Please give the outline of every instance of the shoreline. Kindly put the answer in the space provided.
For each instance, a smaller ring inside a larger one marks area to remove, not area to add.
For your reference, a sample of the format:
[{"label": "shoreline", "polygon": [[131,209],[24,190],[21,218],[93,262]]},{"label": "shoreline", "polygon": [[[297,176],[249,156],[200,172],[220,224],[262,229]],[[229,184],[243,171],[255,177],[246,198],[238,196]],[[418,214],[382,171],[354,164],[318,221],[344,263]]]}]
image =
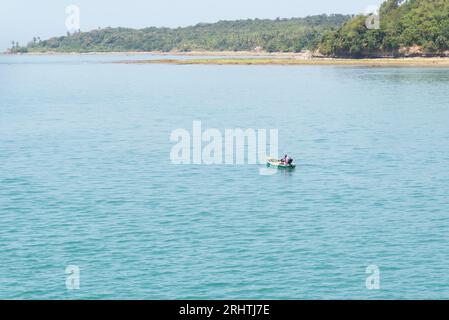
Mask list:
[{"label": "shoreline", "polygon": [[237,58],[221,58],[199,59],[190,59],[186,60],[178,59],[160,59],[146,60],[120,61],[114,63],[129,64],[161,64],[184,65],[243,65],[266,66],[272,65],[275,66],[311,66],[315,65],[326,66],[352,66],[375,67],[445,67],[449,68],[449,58],[388,58],[366,59],[348,59],[326,58],[282,58],[278,57],[274,58]]},{"label": "shoreline", "polygon": [[172,56],[177,57],[199,57],[192,59],[169,58],[136,60],[126,60],[113,62],[113,63],[130,64],[161,64],[184,65],[250,65],[261,66],[265,65],[292,66],[310,66],[315,65],[326,66],[353,66],[376,67],[449,67],[449,57],[411,57],[389,58],[363,58],[359,59],[345,58],[313,57],[310,51],[301,52],[297,53],[241,51],[214,51],[168,52],[150,51],[146,52],[134,51],[126,52],[87,52],[83,53],[77,52],[33,52],[17,54],[5,53],[1,53],[1,55],[22,56],[129,56],[137,56],[168,57]]},{"label": "shoreline", "polygon": [[154,51],[126,51],[122,52],[118,51],[104,52],[62,52],[49,51],[45,52],[10,53],[6,52],[0,53],[1,55],[22,56],[86,56],[93,55],[91,56],[100,55],[110,56],[125,55],[129,55],[133,56],[138,55],[163,56],[196,56],[200,57],[207,56],[215,56],[238,57],[246,56],[263,57],[303,57],[310,54],[307,52],[266,52],[244,51],[196,51],[184,52],[174,51],[170,52]]}]

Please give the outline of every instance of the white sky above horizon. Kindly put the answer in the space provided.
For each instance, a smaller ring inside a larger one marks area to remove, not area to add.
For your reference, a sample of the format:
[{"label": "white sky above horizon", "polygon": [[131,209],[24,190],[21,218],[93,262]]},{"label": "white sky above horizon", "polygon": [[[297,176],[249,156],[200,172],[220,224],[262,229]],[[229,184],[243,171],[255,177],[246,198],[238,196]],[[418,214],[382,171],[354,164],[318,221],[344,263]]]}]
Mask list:
[{"label": "white sky above horizon", "polygon": [[253,18],[282,18],[301,17],[324,13],[328,14],[333,13],[354,14],[364,12],[369,8],[379,5],[383,0],[266,0],[228,0],[224,1],[198,0],[98,0],[42,0],[33,2],[22,0],[0,0],[0,52],[4,51],[11,46],[11,41],[17,41],[22,45],[38,36],[43,39],[66,34],[67,30],[65,24],[67,16],[65,10],[68,5],[77,5],[80,9],[80,26],[82,31],[87,31],[101,27],[120,27],[140,28],[152,26],[174,27],[192,25],[202,22],[215,22],[221,20],[229,20]]}]

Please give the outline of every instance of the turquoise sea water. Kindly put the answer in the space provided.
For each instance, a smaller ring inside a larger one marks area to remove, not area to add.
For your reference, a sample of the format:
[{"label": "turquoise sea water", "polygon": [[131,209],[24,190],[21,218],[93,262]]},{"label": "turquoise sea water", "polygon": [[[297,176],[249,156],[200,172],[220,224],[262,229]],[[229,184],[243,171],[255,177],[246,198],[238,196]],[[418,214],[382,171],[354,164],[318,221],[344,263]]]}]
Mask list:
[{"label": "turquoise sea water", "polygon": [[[139,59],[143,57],[99,56],[60,56],[46,57],[0,56],[0,298],[27,299],[107,299],[296,299],[449,298],[449,70],[426,68],[383,68],[308,66],[289,67],[275,66],[126,65],[108,63],[114,60]],[[191,129],[193,120],[201,120],[204,128],[279,128],[279,151],[292,153],[299,167],[293,172],[280,171],[270,176],[259,175],[259,165],[222,166],[172,165],[169,156],[173,144],[169,139],[172,130],[179,128]],[[67,290],[65,269],[69,264],[80,267],[80,290]],[[380,268],[380,290],[367,290],[365,283],[369,264]]]}]

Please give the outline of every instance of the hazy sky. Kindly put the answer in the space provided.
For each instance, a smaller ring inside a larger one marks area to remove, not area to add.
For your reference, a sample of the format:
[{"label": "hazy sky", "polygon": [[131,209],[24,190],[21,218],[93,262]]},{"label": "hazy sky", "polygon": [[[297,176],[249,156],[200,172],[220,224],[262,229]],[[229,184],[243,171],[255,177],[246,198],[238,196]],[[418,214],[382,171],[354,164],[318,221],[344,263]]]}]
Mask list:
[{"label": "hazy sky", "polygon": [[77,5],[80,9],[81,30],[86,31],[100,27],[118,26],[138,28],[150,26],[183,26],[195,24],[199,22],[214,22],[220,20],[227,20],[252,18],[301,17],[309,15],[325,13],[360,13],[373,6],[379,5],[384,0],[219,0],[84,0],[41,0],[37,1],[21,0],[0,0],[0,52],[11,46],[12,40],[25,44],[33,38],[39,36],[44,39],[54,36],[64,35],[66,31],[65,23],[66,17],[65,8],[69,5]]}]

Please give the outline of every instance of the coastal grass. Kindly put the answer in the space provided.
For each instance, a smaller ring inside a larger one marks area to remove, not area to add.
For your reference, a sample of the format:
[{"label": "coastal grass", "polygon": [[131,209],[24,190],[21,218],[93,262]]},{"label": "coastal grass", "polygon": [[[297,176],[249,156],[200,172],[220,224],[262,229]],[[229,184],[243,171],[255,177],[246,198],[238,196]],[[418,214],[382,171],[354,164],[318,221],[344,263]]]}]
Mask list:
[{"label": "coastal grass", "polygon": [[368,59],[343,59],[321,58],[304,59],[292,58],[227,58],[209,58],[187,59],[156,59],[133,61],[122,61],[119,63],[136,64],[162,64],[185,65],[273,65],[283,65],[287,66],[304,65],[319,65],[342,66],[361,66],[384,67],[393,66],[412,67],[449,67],[449,58],[390,58]]}]

